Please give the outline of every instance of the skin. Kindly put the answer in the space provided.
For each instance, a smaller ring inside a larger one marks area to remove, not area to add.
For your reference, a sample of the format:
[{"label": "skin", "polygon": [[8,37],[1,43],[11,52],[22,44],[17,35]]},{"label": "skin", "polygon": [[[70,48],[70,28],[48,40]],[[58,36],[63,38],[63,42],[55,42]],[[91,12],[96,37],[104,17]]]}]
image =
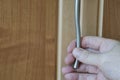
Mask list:
[{"label": "skin", "polygon": [[[75,48],[76,41],[75,40],[70,43],[68,47],[67,52],[68,53],[65,59],[65,63],[68,65],[62,68],[62,72],[66,80],[120,80],[120,43],[118,41],[114,40],[108,39],[98,37],[90,36],[86,36],[88,37],[83,37],[81,43],[81,48]],[[79,68],[75,70],[73,69],[71,65],[72,65],[75,59],[79,60],[80,64]]]}]

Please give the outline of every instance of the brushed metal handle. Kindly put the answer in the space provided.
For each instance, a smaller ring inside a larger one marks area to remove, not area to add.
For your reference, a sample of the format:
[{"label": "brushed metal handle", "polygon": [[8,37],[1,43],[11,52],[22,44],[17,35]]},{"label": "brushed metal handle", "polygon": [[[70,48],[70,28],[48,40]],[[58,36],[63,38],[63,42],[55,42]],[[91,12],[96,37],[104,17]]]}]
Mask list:
[{"label": "brushed metal handle", "polygon": [[[75,0],[75,20],[76,34],[76,47],[79,48],[80,48],[81,36],[80,38],[81,34],[80,23],[80,6],[81,0]],[[75,69],[77,69],[79,66],[79,61],[77,60],[75,60],[73,67]]]}]

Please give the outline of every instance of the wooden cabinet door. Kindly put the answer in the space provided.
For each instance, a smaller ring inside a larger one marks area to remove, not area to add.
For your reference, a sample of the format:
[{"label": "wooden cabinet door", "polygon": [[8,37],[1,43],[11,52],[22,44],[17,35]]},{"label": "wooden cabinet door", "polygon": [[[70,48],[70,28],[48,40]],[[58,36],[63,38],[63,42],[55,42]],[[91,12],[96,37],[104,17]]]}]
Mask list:
[{"label": "wooden cabinet door", "polygon": [[[67,47],[69,43],[73,40],[74,40],[76,35],[75,34],[76,32],[75,31],[74,10],[75,12],[74,7],[74,1],[76,0],[59,0],[59,26],[58,33],[59,31],[58,44],[58,65],[57,67],[58,71],[57,80],[65,80],[63,75],[62,74],[62,67],[67,65],[64,62],[64,60],[67,54]],[[98,11],[99,7],[99,0],[81,0],[81,9],[80,14],[81,12],[80,16],[81,30],[83,36],[93,35],[94,36],[98,35],[98,29],[97,31],[98,27],[97,28],[98,24],[98,15],[99,9]]]},{"label": "wooden cabinet door", "polygon": [[120,0],[104,0],[104,12],[103,27],[103,36],[109,38],[120,40]]},{"label": "wooden cabinet door", "polygon": [[[108,38],[119,40],[120,40],[120,0],[81,0],[81,11],[80,18],[81,28],[82,36],[98,36]],[[74,0],[60,0],[59,6],[60,4],[59,13],[59,29],[58,52],[58,80],[64,80],[64,77],[61,72],[62,67],[65,66],[64,60],[66,55],[67,55],[67,47],[70,42],[74,39],[75,39],[75,32],[74,9]]]},{"label": "wooden cabinet door", "polygon": [[57,41],[57,14],[58,4],[58,0],[0,0],[0,80],[56,80],[56,69]]}]

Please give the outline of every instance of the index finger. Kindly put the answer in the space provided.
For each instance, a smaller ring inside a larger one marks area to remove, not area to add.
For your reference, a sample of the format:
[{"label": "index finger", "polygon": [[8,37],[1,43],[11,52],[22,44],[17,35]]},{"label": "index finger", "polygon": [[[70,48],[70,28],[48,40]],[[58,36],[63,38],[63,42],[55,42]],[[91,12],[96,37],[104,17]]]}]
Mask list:
[{"label": "index finger", "polygon": [[[90,36],[84,36],[86,37],[81,37],[81,48],[89,48],[95,50],[99,50],[101,45],[104,41],[105,39],[100,37]],[[68,54],[69,53],[72,53],[73,50],[76,46],[76,40],[73,40],[69,45],[67,49]]]},{"label": "index finger", "polygon": [[67,49],[67,51],[68,53],[72,53],[73,50],[76,46],[76,40],[73,40],[69,45]]},{"label": "index finger", "polygon": [[104,41],[105,39],[100,37],[90,36],[86,36],[88,37],[83,37],[82,42],[81,44],[83,48],[88,48],[96,50],[100,50],[99,49],[101,45]]},{"label": "index finger", "polygon": [[[100,47],[105,40],[105,38],[98,37],[92,36],[88,36],[84,37],[81,37],[81,48],[86,48],[84,49],[89,48],[95,50],[99,50],[100,48]],[[73,40],[69,45],[67,49],[68,54],[69,53],[72,53],[73,50],[76,46],[76,40]]]}]

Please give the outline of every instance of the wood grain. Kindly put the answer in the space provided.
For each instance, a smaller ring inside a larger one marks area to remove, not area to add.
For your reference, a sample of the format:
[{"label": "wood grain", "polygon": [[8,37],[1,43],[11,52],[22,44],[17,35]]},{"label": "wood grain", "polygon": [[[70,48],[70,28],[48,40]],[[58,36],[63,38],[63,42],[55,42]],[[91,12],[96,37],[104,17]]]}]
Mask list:
[{"label": "wood grain", "polygon": [[104,13],[103,28],[103,36],[109,38],[120,40],[120,0],[103,0],[105,1],[104,4]]},{"label": "wood grain", "polygon": [[71,41],[71,40],[75,39],[75,34],[74,19],[74,0],[59,0],[59,26],[58,33],[59,31],[58,42],[58,71],[57,71],[58,73],[57,80],[65,80],[61,71],[62,71],[62,67],[65,66],[64,60],[67,54],[66,48],[67,50],[67,46]]},{"label": "wood grain", "polygon": [[[71,41],[75,39],[76,37],[74,16],[74,0],[59,0],[59,26],[58,33],[59,31],[58,42],[58,65],[57,69],[58,71],[57,80],[65,80],[63,75],[61,71],[63,66],[67,66],[66,65],[64,62],[65,58],[67,54],[67,47]],[[91,35],[95,36],[95,35],[99,34],[97,33],[98,29],[97,27],[98,15],[98,1],[100,0],[80,0],[82,1],[81,4],[81,26],[82,36]]]},{"label": "wood grain", "polygon": [[98,29],[97,31],[98,27],[98,13],[99,5],[98,7],[99,3],[99,0],[81,0],[82,4],[81,7],[81,21],[82,35],[85,36],[91,36],[89,35],[94,36],[98,35]]},{"label": "wood grain", "polygon": [[0,0],[0,80],[56,80],[56,67],[57,39],[57,17],[58,1],[56,0]]}]

